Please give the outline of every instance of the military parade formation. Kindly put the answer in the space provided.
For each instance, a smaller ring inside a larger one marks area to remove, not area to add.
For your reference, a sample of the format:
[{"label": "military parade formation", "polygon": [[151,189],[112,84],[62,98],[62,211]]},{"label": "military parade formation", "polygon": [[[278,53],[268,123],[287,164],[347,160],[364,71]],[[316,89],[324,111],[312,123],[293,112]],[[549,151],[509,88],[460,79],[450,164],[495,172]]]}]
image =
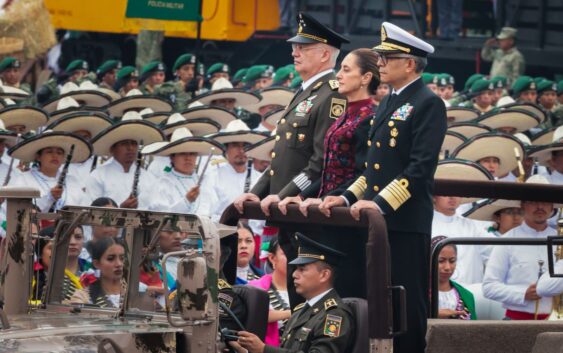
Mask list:
[{"label": "military parade formation", "polygon": [[[292,49],[293,64],[276,68],[270,65],[256,65],[235,71],[226,63],[204,63],[193,53],[180,54],[170,69],[161,61],[151,61],[139,69],[112,58],[94,70],[86,60],[73,59],[59,76],[50,78],[35,91],[20,81],[20,60],[10,56],[0,61],[0,181],[5,186],[33,187],[41,192],[35,203],[37,212],[54,213],[69,205],[107,207],[192,214],[218,222],[231,204],[242,214],[246,201],[258,202],[267,216],[276,208],[285,214],[289,204],[296,204],[305,216],[312,205],[331,218],[333,207],[348,207],[352,216],[359,221],[362,210],[371,209],[384,215],[389,236],[393,285],[407,289],[407,333],[394,339],[395,352],[424,353],[429,300],[430,252],[439,241],[451,237],[485,237],[542,238],[557,234],[562,205],[544,202],[433,196],[434,179],[563,185],[563,79],[525,76],[525,59],[516,47],[517,29],[506,27],[483,45],[482,60],[493,61],[490,75],[472,74],[457,92],[456,78],[447,73],[427,73],[425,69],[435,50],[432,45],[389,22],[382,23],[380,41],[371,48],[357,48],[342,56],[340,48],[350,40],[305,13],[298,14],[296,35],[287,40]],[[246,220],[238,226],[236,284],[260,287],[271,297],[266,341],[232,322],[232,311],[243,323],[247,311],[223,275],[219,281],[219,301],[231,310],[220,310],[222,322],[237,334],[225,348],[235,352],[349,352],[353,346],[357,323],[342,297],[365,297],[365,238],[343,240],[337,230],[289,232],[263,221]],[[445,246],[439,254],[439,318],[472,320],[496,317],[493,313],[477,316],[476,306],[483,301],[494,301],[504,318],[515,320],[546,320],[552,312],[552,299],[563,293],[563,281],[546,274],[547,255],[543,246],[512,247],[470,246]],[[118,307],[124,248],[114,227],[83,228],[73,236],[73,265],[64,288],[68,301]],[[143,264],[141,285],[163,305],[161,285],[177,281],[174,270],[164,279],[160,261]],[[53,225],[38,224],[35,233],[43,235],[38,245],[36,271],[44,278],[48,269]],[[181,250],[182,233],[163,231],[160,236],[161,254]],[[2,200],[0,238],[6,235],[6,202]],[[41,281],[37,282],[35,300],[41,300]],[[166,73],[173,74],[174,80],[165,81]],[[177,264],[169,257],[168,268]]]}]

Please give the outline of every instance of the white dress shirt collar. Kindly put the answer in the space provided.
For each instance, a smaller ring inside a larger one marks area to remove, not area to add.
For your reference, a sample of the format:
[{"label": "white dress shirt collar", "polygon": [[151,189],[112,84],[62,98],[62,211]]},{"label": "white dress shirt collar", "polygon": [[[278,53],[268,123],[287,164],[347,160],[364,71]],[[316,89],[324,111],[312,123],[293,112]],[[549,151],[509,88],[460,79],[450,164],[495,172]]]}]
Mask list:
[{"label": "white dress shirt collar", "polygon": [[418,76],[418,77],[408,83],[404,86],[397,90],[394,88],[393,87],[392,94],[399,95],[409,86],[419,79],[420,79],[420,76]]},{"label": "white dress shirt collar", "polygon": [[307,301],[306,303],[312,307],[318,302],[327,294],[332,290],[332,288],[328,290],[308,300]]},{"label": "white dress shirt collar", "polygon": [[329,69],[321,72],[315,75],[302,83],[302,87],[303,91],[304,91],[312,84],[320,78],[330,73],[333,73],[333,69]]}]

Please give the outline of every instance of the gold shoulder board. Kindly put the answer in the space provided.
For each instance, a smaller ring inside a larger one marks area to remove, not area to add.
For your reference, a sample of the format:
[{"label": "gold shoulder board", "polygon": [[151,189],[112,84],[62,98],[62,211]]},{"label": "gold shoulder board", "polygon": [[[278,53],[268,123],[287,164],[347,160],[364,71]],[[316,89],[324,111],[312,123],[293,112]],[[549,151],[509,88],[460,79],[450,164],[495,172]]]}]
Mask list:
[{"label": "gold shoulder board", "polygon": [[331,298],[329,298],[324,302],[324,306],[325,310],[327,310],[333,307],[337,307],[338,304],[337,303],[335,299]]}]

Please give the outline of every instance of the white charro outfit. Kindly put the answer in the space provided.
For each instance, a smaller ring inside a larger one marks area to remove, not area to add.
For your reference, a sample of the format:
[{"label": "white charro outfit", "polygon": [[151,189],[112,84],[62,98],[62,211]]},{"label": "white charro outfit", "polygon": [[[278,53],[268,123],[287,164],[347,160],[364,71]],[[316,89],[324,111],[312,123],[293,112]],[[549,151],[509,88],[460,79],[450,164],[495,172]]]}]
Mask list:
[{"label": "white charro outfit", "polygon": [[163,193],[162,197],[166,200],[167,210],[171,212],[182,213],[196,214],[200,216],[204,216],[211,217],[214,207],[217,203],[216,195],[214,191],[209,177],[204,177],[203,181],[200,187],[200,191],[199,195],[195,201],[191,202],[186,198],[186,194],[197,185],[198,180],[198,176],[195,172],[191,175],[187,175],[172,169],[163,173],[163,177],[160,179]]}]

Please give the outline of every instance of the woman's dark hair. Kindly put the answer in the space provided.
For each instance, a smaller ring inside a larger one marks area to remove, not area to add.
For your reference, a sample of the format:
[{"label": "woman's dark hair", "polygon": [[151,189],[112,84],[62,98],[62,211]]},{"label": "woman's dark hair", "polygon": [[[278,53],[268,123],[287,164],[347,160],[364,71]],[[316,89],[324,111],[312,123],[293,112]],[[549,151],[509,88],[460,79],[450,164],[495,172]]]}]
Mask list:
[{"label": "woman's dark hair", "polygon": [[376,53],[369,49],[365,48],[362,48],[354,50],[349,54],[353,54],[356,58],[356,62],[359,67],[362,74],[366,74],[368,72],[372,72],[373,76],[368,86],[368,92],[371,94],[375,94],[380,83],[379,69],[377,65],[378,57]]},{"label": "woman's dark hair", "polygon": [[109,237],[105,237],[94,242],[91,242],[91,246],[90,248],[91,252],[92,260],[100,260],[103,255],[107,250],[107,249],[113,245],[120,245],[124,247],[123,243],[115,238]]},{"label": "woman's dark hair", "polygon": [[108,197],[100,197],[96,199],[91,203],[91,206],[98,207],[103,207],[109,205],[111,205],[117,208],[118,206],[116,202],[112,199]]},{"label": "woman's dark hair", "polygon": [[[435,252],[434,251],[436,248],[438,243],[439,243],[443,240],[448,238],[448,237],[441,235],[437,236],[432,237],[431,242],[431,252]],[[456,254],[457,254],[457,246],[454,244],[449,244],[445,246],[449,246],[453,248]]]},{"label": "woman's dark hair", "polygon": [[[279,241],[277,236],[275,236],[270,239],[267,251],[272,254],[275,255],[278,248],[280,248]],[[267,262],[271,269],[272,267],[273,269],[273,264],[271,263],[269,259],[268,258]]]},{"label": "woman's dark hair", "polygon": [[250,226],[246,222],[240,221],[237,226],[237,230],[240,229],[245,229],[249,231],[252,235],[253,236],[254,236],[254,232]]}]

